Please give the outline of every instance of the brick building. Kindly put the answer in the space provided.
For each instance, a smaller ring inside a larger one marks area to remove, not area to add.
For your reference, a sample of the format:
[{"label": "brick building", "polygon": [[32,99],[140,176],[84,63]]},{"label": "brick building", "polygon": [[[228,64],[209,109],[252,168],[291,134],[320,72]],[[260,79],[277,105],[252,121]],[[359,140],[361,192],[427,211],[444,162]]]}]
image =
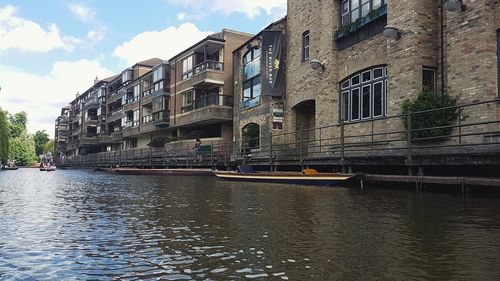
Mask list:
[{"label": "brick building", "polygon": [[[286,35],[286,17],[267,26],[267,27],[234,51],[234,96],[233,131],[236,149],[241,151],[244,139],[246,139],[245,148],[249,150],[257,149],[261,146],[269,146],[270,133],[280,133],[283,128],[283,110],[285,94],[285,81]],[[264,86],[264,83],[271,84],[265,76],[276,70],[274,79],[279,79],[273,87]],[[263,44],[267,43],[267,49],[264,48]],[[269,47],[276,47],[270,51]],[[276,54],[269,54],[275,50]],[[273,46],[275,41],[278,46]]]},{"label": "brick building", "polygon": [[[442,88],[446,94],[459,96],[459,103],[468,103],[495,99],[498,95],[497,31],[500,22],[498,14],[500,6],[496,1],[476,1],[464,0],[461,8],[458,0],[439,1],[429,0],[414,1],[366,0],[300,0],[288,2],[288,22],[287,97],[285,107],[285,126],[288,131],[292,131],[337,124],[343,119],[349,125],[346,131],[368,132],[374,126],[376,130],[396,130],[402,127],[401,120],[390,120],[385,117],[401,114],[403,101],[414,98],[425,89],[440,93]],[[483,109],[464,114],[464,118],[487,118],[497,114],[497,106],[485,105]],[[311,130],[306,133],[306,138],[313,140],[318,138],[318,131]],[[327,134],[337,134],[336,130],[329,130]],[[314,63],[317,69],[312,69]]]}]

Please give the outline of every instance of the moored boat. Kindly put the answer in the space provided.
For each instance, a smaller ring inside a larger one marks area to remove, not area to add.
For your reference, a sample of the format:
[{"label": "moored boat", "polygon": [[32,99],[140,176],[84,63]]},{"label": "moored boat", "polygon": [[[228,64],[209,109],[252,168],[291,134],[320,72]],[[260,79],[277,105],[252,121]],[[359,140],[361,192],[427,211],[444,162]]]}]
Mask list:
[{"label": "moored boat", "polygon": [[282,183],[292,184],[313,185],[341,185],[354,177],[354,175],[345,175],[337,173],[320,173],[312,169],[307,169],[302,172],[257,172],[248,166],[240,166],[237,171],[214,171],[213,174],[217,177],[221,179],[233,181],[250,182]]},{"label": "moored boat", "polygon": [[212,169],[150,169],[128,168],[115,168],[113,169],[107,169],[105,170],[115,174],[130,175],[169,175],[190,176],[208,176],[212,175]]}]

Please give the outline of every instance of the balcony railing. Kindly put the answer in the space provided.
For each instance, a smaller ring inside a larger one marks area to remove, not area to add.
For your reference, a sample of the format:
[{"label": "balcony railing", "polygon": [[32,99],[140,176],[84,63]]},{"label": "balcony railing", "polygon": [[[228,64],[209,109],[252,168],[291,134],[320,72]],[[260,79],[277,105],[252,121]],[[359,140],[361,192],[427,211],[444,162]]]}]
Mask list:
[{"label": "balcony railing", "polygon": [[169,111],[163,111],[159,112],[153,113],[153,122],[158,125],[160,124],[164,124],[169,122]]},{"label": "balcony railing", "polygon": [[190,104],[186,105],[181,108],[181,112],[184,113],[194,110],[214,105],[223,106],[232,106],[233,104],[233,97],[231,96],[222,95],[218,94],[213,94],[195,100]]},{"label": "balcony railing", "polygon": [[193,76],[203,72],[207,70],[210,70],[222,72],[224,71],[224,65],[222,62],[214,61],[206,61],[197,65],[192,69],[182,74],[182,80],[186,80],[192,77]]},{"label": "balcony railing", "polygon": [[128,98],[126,101],[126,104],[131,104],[139,100],[140,97],[130,97],[132,98]]},{"label": "balcony railing", "polygon": [[149,115],[143,116],[142,120],[142,124],[145,124],[153,121],[153,114]]}]

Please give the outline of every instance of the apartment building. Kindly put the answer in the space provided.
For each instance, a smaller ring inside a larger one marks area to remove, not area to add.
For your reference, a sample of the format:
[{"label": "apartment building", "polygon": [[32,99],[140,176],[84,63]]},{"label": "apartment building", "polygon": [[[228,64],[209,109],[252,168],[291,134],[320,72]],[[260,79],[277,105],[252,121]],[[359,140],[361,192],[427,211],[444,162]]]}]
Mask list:
[{"label": "apartment building", "polygon": [[[348,127],[361,133],[373,130],[401,130],[403,123],[399,120],[385,118],[402,113],[401,105],[404,101],[413,99],[424,90],[458,96],[461,103],[490,100],[499,96],[498,77],[498,37],[500,4],[496,1],[448,0],[441,1],[427,0],[416,1],[404,0],[397,1],[379,0],[335,0],[323,1],[300,0],[288,2],[287,55],[287,99],[285,105],[285,126],[288,131],[309,129],[343,122],[352,125]],[[465,118],[480,120],[497,114],[498,107],[484,104],[484,108],[464,113]],[[318,140],[318,131],[310,130],[306,138]]]},{"label": "apartment building", "polygon": [[65,150],[66,152],[66,148],[68,141],[68,130],[70,111],[71,110],[70,106],[66,106],[61,109],[61,113],[60,114],[55,121],[55,132],[54,136],[55,146],[55,150],[60,154],[56,156],[60,156]]},{"label": "apartment building", "polygon": [[255,150],[262,146],[268,146],[273,132],[278,133],[282,132],[283,126],[283,114],[285,94],[285,80],[286,36],[286,17],[271,24],[239,47],[233,52],[234,70],[234,90],[233,133],[236,140],[236,150],[241,151],[245,145],[245,150]]},{"label": "apartment building", "polygon": [[170,129],[173,137],[177,144],[184,145],[198,139],[205,143],[222,142],[231,142],[233,138],[232,130],[233,110],[233,51],[250,39],[253,35],[227,29],[209,36],[170,59],[171,71],[170,91],[171,95],[170,112]]},{"label": "apartment building", "polygon": [[[166,137],[165,132],[169,125],[169,114],[168,110],[169,98],[169,86],[170,82],[168,74],[170,69],[168,63],[156,58],[141,62],[128,69],[124,70],[121,75],[121,87],[117,88],[117,92],[121,99],[113,99],[112,109],[115,114],[112,118],[113,122],[110,129],[117,130],[114,128],[122,128],[122,136],[124,141],[122,148],[126,149],[131,148],[141,148],[149,146],[156,139],[162,139]],[[113,150],[112,147],[107,150]]]}]

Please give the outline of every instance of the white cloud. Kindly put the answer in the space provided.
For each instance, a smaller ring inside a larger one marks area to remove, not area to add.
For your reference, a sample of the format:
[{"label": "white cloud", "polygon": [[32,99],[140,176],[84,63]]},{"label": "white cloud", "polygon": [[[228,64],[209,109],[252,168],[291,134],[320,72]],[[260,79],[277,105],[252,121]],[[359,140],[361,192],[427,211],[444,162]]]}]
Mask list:
[{"label": "white cloud", "polygon": [[214,12],[219,12],[228,15],[237,12],[245,14],[248,18],[252,19],[263,11],[269,15],[270,15],[274,12],[281,14],[286,10],[287,4],[287,0],[254,0],[250,1],[246,0],[230,0],[232,1],[224,0],[170,0],[171,3],[194,9],[199,13]]},{"label": "white cloud", "polygon": [[67,37],[61,36],[59,28],[56,24],[53,23],[49,24],[47,29],[42,28],[38,23],[15,16],[18,8],[8,5],[0,9],[0,52],[12,49],[16,49],[24,51],[37,52],[47,52],[56,49],[64,49],[69,51],[73,50],[73,46],[79,40],[73,37]]},{"label": "white cloud", "polygon": [[67,4],[67,6],[72,13],[79,19],[84,22],[90,22],[95,20],[95,15],[96,15],[95,11],[94,11],[83,4],[81,3],[71,3]]},{"label": "white cloud", "polygon": [[25,110],[28,114],[28,129],[32,134],[36,131],[45,129],[52,137],[54,133],[54,120],[60,114],[61,107],[69,103],[75,96],[78,90],[81,93],[88,89],[93,83],[96,76],[102,79],[114,75],[111,71],[102,66],[98,60],[92,60],[82,59],[74,62],[63,61],[54,63],[50,75],[44,76],[35,75],[0,64],[0,84],[1,88],[0,97],[0,106],[11,113],[19,112]]},{"label": "white cloud", "polygon": [[128,65],[132,65],[138,62],[154,57],[161,58],[167,60],[194,44],[205,37],[213,33],[210,31],[201,31],[192,23],[185,23],[176,28],[172,26],[162,30],[156,31],[147,31],[137,35],[129,41],[122,44],[114,49],[113,54],[121,59]]},{"label": "white cloud", "polygon": [[182,20],[184,20],[187,16],[187,14],[185,13],[178,13],[177,15],[177,19]]},{"label": "white cloud", "polygon": [[98,28],[97,28],[90,30],[87,34],[87,39],[89,43],[89,44],[93,45],[100,41],[101,41],[105,38],[106,34],[106,28],[102,27]]}]

